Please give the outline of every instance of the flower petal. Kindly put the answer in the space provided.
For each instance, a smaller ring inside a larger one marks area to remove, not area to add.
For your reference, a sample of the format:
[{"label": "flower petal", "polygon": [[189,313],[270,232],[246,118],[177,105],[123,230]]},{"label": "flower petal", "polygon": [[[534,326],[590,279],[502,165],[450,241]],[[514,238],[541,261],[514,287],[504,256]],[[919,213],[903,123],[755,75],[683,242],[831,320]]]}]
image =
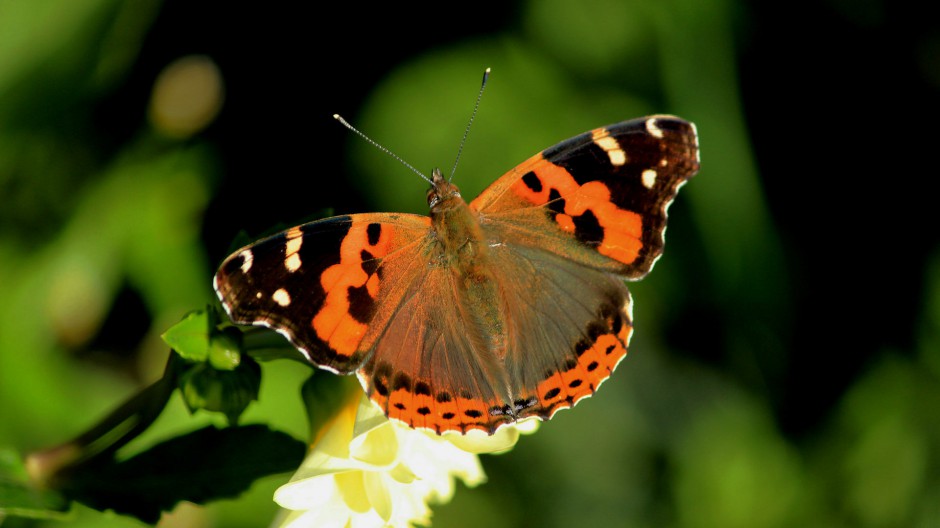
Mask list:
[{"label": "flower petal", "polygon": [[364,485],[365,491],[372,508],[386,523],[391,519],[394,505],[392,495],[382,474],[375,472],[369,472],[364,475]]},{"label": "flower petal", "polygon": [[361,513],[365,513],[372,509],[372,505],[369,498],[364,481],[365,476],[370,472],[354,471],[349,472],[337,473],[332,477],[342,499],[352,512]]},{"label": "flower petal", "polygon": [[393,467],[396,463],[399,449],[399,445],[393,425],[387,421],[383,424],[373,428],[366,433],[355,437],[349,442],[349,449],[351,458],[370,465],[376,469]]}]

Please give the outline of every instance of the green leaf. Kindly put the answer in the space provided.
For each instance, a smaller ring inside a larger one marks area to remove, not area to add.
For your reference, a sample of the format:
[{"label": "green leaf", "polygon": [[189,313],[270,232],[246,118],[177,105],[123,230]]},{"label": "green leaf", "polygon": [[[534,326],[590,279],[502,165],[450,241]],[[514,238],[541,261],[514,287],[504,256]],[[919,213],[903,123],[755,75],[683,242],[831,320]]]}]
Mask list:
[{"label": "green leaf", "polygon": [[306,452],[306,444],[280,431],[274,431],[263,425],[249,425],[222,429],[210,426],[159,444],[145,452],[125,461],[114,463],[102,463],[80,467],[63,477],[59,487],[67,496],[101,511],[110,510],[135,517],[145,522],[156,523],[163,511],[169,511],[182,500],[200,504],[223,498],[234,498],[249,488],[255,480],[265,476],[294,470],[301,464]]},{"label": "green leaf", "polygon": [[245,355],[233,370],[220,370],[214,367],[212,363],[198,363],[189,365],[179,374],[178,383],[185,402],[191,412],[201,409],[225,414],[230,423],[234,423],[251,402],[257,400],[261,381],[261,370],[259,364]]},{"label": "green leaf", "polygon": [[0,521],[5,515],[25,517],[53,519],[61,519],[67,517],[70,504],[68,500],[56,491],[39,489],[30,484],[26,469],[19,454],[9,449],[0,449]]},{"label": "green leaf", "polygon": [[210,317],[211,310],[199,310],[190,313],[181,321],[167,330],[161,337],[171,348],[184,358],[196,362],[205,362],[209,356],[210,344],[210,330],[213,326]]},{"label": "green leaf", "polygon": [[208,355],[208,362],[215,368],[219,370],[234,370],[241,364],[241,333],[237,328],[229,327],[224,330],[225,331],[213,333],[210,339]]}]

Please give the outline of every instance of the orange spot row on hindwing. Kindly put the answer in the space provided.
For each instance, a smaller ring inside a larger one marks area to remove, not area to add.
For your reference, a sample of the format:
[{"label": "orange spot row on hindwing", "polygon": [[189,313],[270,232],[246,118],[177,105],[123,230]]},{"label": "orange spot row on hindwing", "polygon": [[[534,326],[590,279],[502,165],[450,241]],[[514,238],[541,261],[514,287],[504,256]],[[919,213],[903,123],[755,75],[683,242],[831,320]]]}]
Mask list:
[{"label": "orange spot row on hindwing", "polygon": [[348,232],[341,242],[339,257],[340,261],[324,270],[320,278],[321,285],[326,293],[326,297],[321,308],[313,318],[312,325],[318,336],[336,353],[345,356],[353,356],[367,329],[367,324],[356,320],[350,313],[349,289],[365,287],[370,297],[375,300],[379,290],[379,275],[374,273],[370,276],[363,268],[364,259],[380,258],[386,255],[391,244],[392,230],[382,224],[363,222],[352,222]]},{"label": "orange spot row on hindwing", "polygon": [[456,397],[449,397],[445,399],[428,394],[417,394],[402,387],[392,391],[387,398],[374,391],[371,397],[386,413],[390,418],[399,420],[413,427],[431,429],[439,432],[448,431],[465,432],[470,429],[480,429],[489,432],[491,428],[487,406],[483,401],[470,398]]},{"label": "orange spot row on hindwing", "polygon": [[564,212],[556,215],[555,219],[561,229],[574,235],[577,228],[574,219],[590,211],[603,231],[603,238],[596,247],[598,252],[625,264],[630,264],[637,258],[642,247],[642,217],[638,213],[620,208],[612,201],[609,187],[603,181],[590,181],[580,186],[569,171],[542,158],[534,161],[532,173],[538,178],[540,184],[536,191],[522,177],[510,187],[516,195],[525,200],[536,205],[546,205],[551,199],[553,189],[565,201]]},{"label": "orange spot row on hindwing", "polygon": [[630,327],[626,324],[618,336],[612,333],[599,335],[591,346],[579,353],[576,363],[572,358],[569,368],[560,370],[539,383],[536,393],[543,408],[552,410],[570,407],[582,398],[592,395],[601,383],[609,377],[614,369],[627,352],[621,336],[628,337]]}]

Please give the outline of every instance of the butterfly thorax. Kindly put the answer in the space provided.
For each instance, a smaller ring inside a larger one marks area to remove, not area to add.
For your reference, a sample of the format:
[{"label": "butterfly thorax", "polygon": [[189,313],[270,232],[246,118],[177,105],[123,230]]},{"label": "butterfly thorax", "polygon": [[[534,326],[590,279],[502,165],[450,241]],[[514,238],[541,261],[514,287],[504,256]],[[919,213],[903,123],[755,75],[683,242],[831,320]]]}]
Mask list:
[{"label": "butterfly thorax", "polygon": [[506,341],[503,309],[504,305],[489,256],[489,249],[479,222],[478,213],[470,208],[461,196],[458,188],[443,178],[439,170],[435,169],[433,173],[432,187],[427,191],[433,234],[436,238],[436,248],[438,265],[451,271],[455,288],[459,293],[457,299],[467,321],[472,321],[478,330],[479,346],[487,350],[500,359],[504,358]]},{"label": "butterfly thorax", "polygon": [[457,186],[444,179],[439,169],[434,169],[432,185],[427,194],[433,231],[439,245],[441,264],[463,273],[471,273],[473,269],[485,264],[487,249],[479,223],[477,213],[469,208],[468,204],[464,201]]}]

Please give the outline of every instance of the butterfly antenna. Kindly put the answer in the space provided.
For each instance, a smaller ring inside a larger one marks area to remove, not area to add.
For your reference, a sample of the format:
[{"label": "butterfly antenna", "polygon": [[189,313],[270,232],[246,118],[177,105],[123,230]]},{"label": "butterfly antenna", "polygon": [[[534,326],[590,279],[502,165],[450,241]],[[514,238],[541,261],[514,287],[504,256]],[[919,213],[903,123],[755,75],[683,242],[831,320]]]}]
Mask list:
[{"label": "butterfly antenna", "polygon": [[484,73],[480,89],[469,121],[466,127],[465,132],[459,146],[458,151],[451,174],[448,181],[452,180],[456,170],[459,160],[470,130],[472,124],[475,117],[487,82],[491,69],[487,68]]},{"label": "butterfly antenna", "polygon": [[427,182],[433,184],[432,180],[419,171],[400,157],[383,146],[379,144],[354,127],[338,114],[334,114],[333,117],[348,129],[355,133],[381,151],[390,156],[414,172]]}]

